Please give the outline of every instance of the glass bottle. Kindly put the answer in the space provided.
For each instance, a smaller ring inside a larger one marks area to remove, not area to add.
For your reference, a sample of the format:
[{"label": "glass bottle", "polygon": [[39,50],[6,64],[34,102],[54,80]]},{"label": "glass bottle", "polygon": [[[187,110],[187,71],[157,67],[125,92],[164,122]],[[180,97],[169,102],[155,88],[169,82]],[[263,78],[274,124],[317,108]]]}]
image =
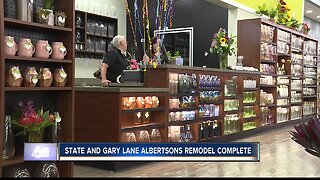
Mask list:
[{"label": "glass bottle", "polygon": [[13,157],[13,156],[15,152],[15,148],[14,133],[11,124],[11,116],[8,116],[8,114],[5,118],[4,127],[3,144],[3,159],[5,159],[5,160],[10,158]]},{"label": "glass bottle", "polygon": [[192,142],[193,138],[193,136],[191,130],[191,125],[185,125],[187,126],[187,130],[185,136],[186,142]]}]

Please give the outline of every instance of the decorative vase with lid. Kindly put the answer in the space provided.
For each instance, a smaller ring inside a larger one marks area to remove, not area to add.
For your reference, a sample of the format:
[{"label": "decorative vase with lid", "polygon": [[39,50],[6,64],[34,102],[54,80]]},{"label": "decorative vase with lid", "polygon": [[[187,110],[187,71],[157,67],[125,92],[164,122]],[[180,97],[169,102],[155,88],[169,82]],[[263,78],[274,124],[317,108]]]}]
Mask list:
[{"label": "decorative vase with lid", "polygon": [[14,37],[10,36],[5,36],[5,42],[4,51],[6,55],[15,56],[18,49],[18,47],[14,39]]}]

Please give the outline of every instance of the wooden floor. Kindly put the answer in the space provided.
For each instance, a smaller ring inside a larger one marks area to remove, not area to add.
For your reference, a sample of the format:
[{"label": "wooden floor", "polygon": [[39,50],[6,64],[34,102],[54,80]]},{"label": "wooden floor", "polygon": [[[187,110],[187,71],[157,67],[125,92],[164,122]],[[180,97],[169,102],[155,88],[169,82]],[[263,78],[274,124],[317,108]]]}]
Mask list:
[{"label": "wooden floor", "polygon": [[254,137],[238,140],[240,142],[260,142],[260,162],[163,162],[149,163],[132,168],[114,172],[85,166],[75,165],[74,172],[74,177],[320,177],[320,159],[309,154],[299,145],[292,140],[289,131],[294,129],[292,128],[286,128],[257,135]]}]

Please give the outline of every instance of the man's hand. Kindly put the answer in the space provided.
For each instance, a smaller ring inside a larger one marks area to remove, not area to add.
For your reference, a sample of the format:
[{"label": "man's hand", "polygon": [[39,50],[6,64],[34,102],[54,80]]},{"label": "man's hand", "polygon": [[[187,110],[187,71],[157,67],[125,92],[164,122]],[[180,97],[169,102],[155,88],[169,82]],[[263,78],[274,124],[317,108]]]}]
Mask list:
[{"label": "man's hand", "polygon": [[102,85],[104,86],[108,86],[111,82],[112,81],[106,80],[102,80]]}]

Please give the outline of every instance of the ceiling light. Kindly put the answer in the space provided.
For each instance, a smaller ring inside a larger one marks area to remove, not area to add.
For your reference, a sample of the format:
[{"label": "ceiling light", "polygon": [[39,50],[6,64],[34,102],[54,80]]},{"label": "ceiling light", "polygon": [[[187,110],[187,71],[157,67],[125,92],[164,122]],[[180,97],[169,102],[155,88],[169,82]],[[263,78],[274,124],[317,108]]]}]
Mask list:
[{"label": "ceiling light", "polygon": [[319,16],[315,16],[318,18],[320,18],[320,15],[317,15]]},{"label": "ceiling light", "polygon": [[312,13],[314,11],[311,10],[307,10],[306,13]]}]

